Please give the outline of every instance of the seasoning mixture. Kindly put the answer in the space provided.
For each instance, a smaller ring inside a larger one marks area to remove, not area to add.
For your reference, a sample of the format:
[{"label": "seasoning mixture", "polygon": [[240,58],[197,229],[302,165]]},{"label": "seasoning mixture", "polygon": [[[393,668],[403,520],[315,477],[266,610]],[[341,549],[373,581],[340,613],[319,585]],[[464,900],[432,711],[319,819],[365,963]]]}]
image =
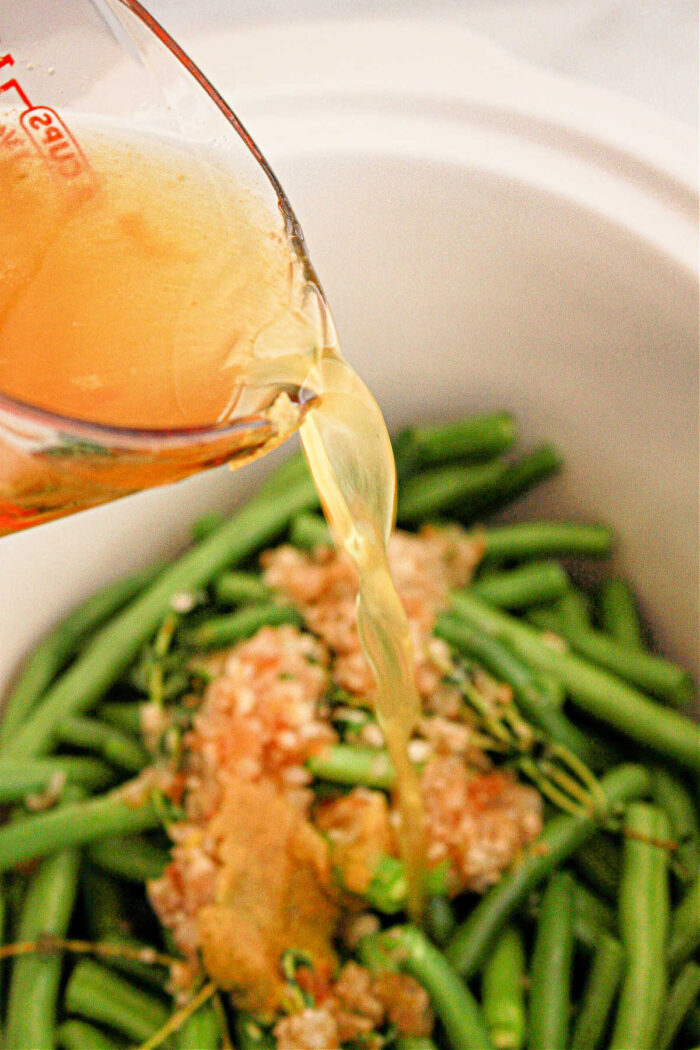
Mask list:
[{"label": "seasoning mixture", "polygon": [[[387,864],[392,874],[398,866],[397,813],[389,792],[362,784],[344,790],[315,779],[307,764],[343,741],[383,756],[384,740],[372,712],[372,677],[361,649],[356,623],[357,577],[347,557],[324,545],[307,552],[285,545],[263,553],[264,580],[280,601],[291,602],[303,617],[303,626],[264,627],[251,638],[206,658],[211,681],[193,707],[191,726],[183,733],[167,795],[184,810],[184,819],[170,826],[173,857],[162,878],[149,884],[149,899],[186,961],[172,976],[184,993],[201,977],[201,967],[246,1010],[275,1024],[278,1047],[332,1048],[390,1023],[403,1035],[430,1035],[432,1016],[426,994],[412,976],[395,974],[374,975],[354,961],[342,962],[362,934],[379,930],[379,918],[372,908],[373,884]],[[419,768],[427,835],[426,874],[450,896],[468,890],[484,892],[542,830],[540,794],[507,772],[492,768],[461,696],[453,658],[446,644],[432,635],[436,615],[446,605],[449,588],[467,585],[484,549],[481,541],[457,528],[427,528],[416,535],[396,531],[389,544],[390,565],[412,629],[416,680],[424,713],[409,750]],[[305,960],[304,975],[314,1006],[293,995],[279,961],[291,947]],[[155,751],[173,729],[166,708],[146,704],[141,715],[146,739]],[[511,690],[481,672],[474,682],[487,704],[497,707],[511,703]],[[400,881],[394,911],[403,905]]]}]

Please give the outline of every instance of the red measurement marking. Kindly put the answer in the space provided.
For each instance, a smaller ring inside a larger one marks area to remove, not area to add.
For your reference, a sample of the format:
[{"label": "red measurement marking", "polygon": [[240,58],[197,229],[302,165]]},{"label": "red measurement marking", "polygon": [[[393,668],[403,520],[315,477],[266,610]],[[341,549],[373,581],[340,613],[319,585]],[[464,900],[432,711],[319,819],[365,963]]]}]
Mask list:
[{"label": "red measurement marking", "polygon": [[[29,155],[29,149],[24,136],[18,133],[18,129],[11,123],[6,124],[0,124],[0,146],[13,152],[15,157]],[[0,84],[0,93],[15,91],[25,107],[29,108],[31,104],[29,99],[17,80],[14,78]],[[7,66],[14,66],[14,57],[8,53],[0,57],[0,68]]]},{"label": "red measurement marking", "polygon": [[[4,124],[0,122],[0,145],[3,149],[12,151],[15,157],[28,155],[29,148],[25,138],[12,123]],[[0,84],[0,93],[4,92],[15,91],[24,105],[30,107],[31,103],[16,79],[14,78]],[[8,53],[0,57],[0,68],[14,65],[14,57]]]},{"label": "red measurement marking", "polygon": [[73,179],[81,175],[90,174],[90,169],[86,158],[76,140],[64,122],[52,108],[43,106],[28,108],[20,117],[20,123],[44,161],[50,169],[64,178]]},{"label": "red measurement marking", "polygon": [[[29,99],[21,87],[17,80],[13,78],[0,85],[0,92],[15,90],[26,107],[32,107]],[[12,56],[4,56],[7,58]]]},{"label": "red measurement marking", "polygon": [[[19,117],[21,126],[41,158],[50,170],[63,178],[74,180],[81,176],[87,176],[92,183],[91,170],[87,160],[77,141],[64,122],[52,108],[44,106],[32,106],[31,101],[17,80],[14,78],[0,84],[0,93],[14,90],[26,108]],[[11,128],[0,125],[0,144],[17,150],[16,132]],[[0,58],[0,67],[14,65],[14,57],[8,53]]]}]

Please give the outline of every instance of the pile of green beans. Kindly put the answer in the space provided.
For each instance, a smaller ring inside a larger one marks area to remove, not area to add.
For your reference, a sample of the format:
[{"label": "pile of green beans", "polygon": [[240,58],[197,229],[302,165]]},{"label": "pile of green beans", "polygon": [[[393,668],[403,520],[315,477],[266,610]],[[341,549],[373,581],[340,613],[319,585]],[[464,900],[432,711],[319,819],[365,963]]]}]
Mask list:
[{"label": "pile of green beans", "polygon": [[[539,750],[562,747],[599,774],[597,798],[573,813],[547,809],[543,833],[478,901],[468,894],[450,901],[444,869],[428,873],[424,928],[405,924],[406,877],[402,862],[383,854],[362,906],[380,915],[382,930],[359,944],[356,958],[374,972],[393,970],[411,974],[427,991],[438,1022],[431,1038],[382,1033],[386,1050],[689,1050],[700,1038],[700,823],[697,794],[700,736],[688,713],[695,686],[685,671],[647,649],[638,601],[626,579],[604,579],[594,592],[580,590],[586,559],[607,557],[615,539],[605,524],[554,521],[499,524],[489,517],[559,470],[563,459],[551,444],[514,454],[518,428],[509,412],[493,412],[452,423],[406,429],[396,440],[399,525],[457,522],[470,529],[484,553],[471,586],[452,595],[434,630],[459,660],[507,684]],[[168,862],[164,801],[138,776],[151,760],[141,741],[141,705],[161,696],[170,674],[196,692],[207,676],[195,667],[197,654],[235,644],[265,626],[302,623],[300,613],[271,592],[255,561],[261,550],[280,539],[306,550],[333,543],[303,459],[295,455],[230,519],[211,514],[193,524],[193,547],[170,566],[158,565],[98,592],[44,638],[24,664],[6,700],[0,731],[0,800],[8,817],[0,826],[0,930],[5,942],[35,942],[37,950],[0,963],[2,1046],[12,1050],[121,1050],[150,1040],[175,1013],[162,956],[173,948],[149,909],[143,884],[160,876]],[[270,1024],[232,1008],[224,996],[206,1001],[160,1044],[170,1050],[223,1050],[230,1030],[237,1050],[275,1050]],[[391,792],[395,772],[386,750],[361,745],[348,735],[307,762],[316,791],[338,793],[358,786]],[[67,950],[66,937],[105,946],[102,954]]]}]

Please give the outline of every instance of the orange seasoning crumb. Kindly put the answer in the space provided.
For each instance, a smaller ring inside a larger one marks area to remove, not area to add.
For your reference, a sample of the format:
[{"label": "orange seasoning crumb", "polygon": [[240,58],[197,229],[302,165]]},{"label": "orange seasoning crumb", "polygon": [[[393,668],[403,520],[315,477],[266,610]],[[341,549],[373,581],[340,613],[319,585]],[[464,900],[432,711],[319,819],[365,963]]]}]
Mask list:
[{"label": "orange seasoning crumb", "polygon": [[239,780],[228,783],[223,802],[208,831],[216,841],[221,867],[217,878],[213,902],[199,909],[198,924],[202,955],[207,974],[222,988],[232,991],[235,1003],[259,1016],[270,1016],[285,1003],[287,989],[278,961],[290,946],[311,956],[317,971],[333,971],[337,961],[330,944],[340,914],[332,885],[327,847],[323,839],[296,809],[268,783],[253,784]]}]

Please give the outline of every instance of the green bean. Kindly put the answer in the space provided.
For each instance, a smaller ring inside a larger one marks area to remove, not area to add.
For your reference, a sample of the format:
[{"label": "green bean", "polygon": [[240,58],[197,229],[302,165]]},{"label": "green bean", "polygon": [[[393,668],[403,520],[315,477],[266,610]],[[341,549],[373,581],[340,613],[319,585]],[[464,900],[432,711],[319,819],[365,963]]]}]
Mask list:
[{"label": "green bean", "polygon": [[[453,966],[467,978],[471,978],[481,966],[499,931],[533,889],[595,833],[607,814],[603,812],[577,815],[557,815],[547,822],[540,837],[511,870],[481,898],[466,921],[459,927],[447,947],[446,953]],[[647,793],[649,789],[649,775],[644,767],[630,764],[617,767],[600,780],[600,785],[607,801],[607,812],[614,810],[621,802]]]},{"label": "green bean", "polygon": [[311,549],[318,546],[333,546],[333,539],[328,525],[320,515],[309,513],[301,513],[294,518],[290,527],[290,542],[293,546],[303,549]]},{"label": "green bean", "polygon": [[415,459],[422,464],[436,464],[456,459],[489,458],[510,448],[515,441],[517,430],[513,416],[509,412],[500,411],[460,419],[452,422],[428,426],[413,427],[403,432],[402,442],[410,447]]},{"label": "green bean", "polygon": [[600,621],[603,630],[619,643],[631,649],[644,650],[644,645],[636,598],[628,582],[620,578],[607,580],[601,583],[598,596]]},{"label": "green bean", "polygon": [[625,954],[620,942],[609,934],[603,932],[597,945],[593,960],[582,995],[571,1038],[571,1050],[598,1050],[605,1033],[625,967]]},{"label": "green bean", "polygon": [[576,869],[587,881],[593,887],[605,897],[614,902],[618,897],[621,872],[621,855],[617,845],[606,833],[600,832],[572,856],[572,863]]},{"label": "green bean", "polygon": [[102,1030],[84,1022],[73,1019],[64,1022],[57,1028],[57,1045],[64,1050],[120,1050],[123,1044],[117,1042],[106,1034]]},{"label": "green bean", "polygon": [[534,607],[525,611],[524,619],[535,627],[546,633],[558,635],[560,639],[564,640],[564,634],[563,621],[556,607]]},{"label": "green bean", "polygon": [[603,901],[592,891],[576,880],[574,895],[574,918],[575,934],[579,940],[585,940],[579,936],[579,932],[583,927],[592,928],[596,931],[615,932],[617,928],[616,915],[611,906]]},{"label": "green bean", "polygon": [[218,1050],[221,1042],[221,1031],[216,1011],[209,1001],[192,1014],[177,1032],[176,1039],[177,1050]]},{"label": "green bean", "polygon": [[364,936],[356,947],[357,956],[362,965],[373,973],[399,972],[399,967],[396,960],[381,939],[381,933]]},{"label": "green bean", "polygon": [[570,585],[565,571],[557,561],[534,561],[508,571],[493,573],[477,580],[470,585],[469,590],[488,603],[497,607],[513,610],[523,609],[540,603],[544,604],[555,601],[564,594]]},{"label": "green bean", "polygon": [[557,472],[563,463],[557,448],[551,445],[543,445],[537,447],[518,459],[507,464],[501,478],[494,487],[457,506],[452,513],[464,524],[474,523],[478,518],[508,506],[535,486]]},{"label": "green bean", "polygon": [[627,961],[609,1050],[655,1050],[667,983],[665,951],[669,922],[669,894],[667,864],[667,851],[663,844],[670,839],[670,827],[664,812],[649,803],[631,802],[626,810],[623,870],[619,901],[619,926]]},{"label": "green bean", "polygon": [[405,427],[391,438],[397,478],[399,485],[420,465],[413,442],[413,427]]},{"label": "green bean", "polygon": [[6,903],[5,936],[7,944],[17,939],[20,922],[24,907],[24,901],[29,881],[28,877],[20,872],[10,872],[3,881],[3,886]]},{"label": "green bean", "polygon": [[170,859],[168,852],[154,845],[140,836],[110,837],[101,839],[88,846],[87,854],[91,862],[106,872],[120,878],[141,883],[160,878]]},{"label": "green bean", "polygon": [[214,592],[217,603],[224,605],[234,605],[247,604],[251,602],[264,602],[270,599],[271,591],[260,575],[251,572],[237,571],[230,571],[221,575],[214,583]]},{"label": "green bean", "polygon": [[700,946],[700,872],[672,913],[667,948],[667,957],[669,972],[673,975],[682,965]]},{"label": "green bean", "polygon": [[[30,1046],[47,1050],[55,1045],[55,1023],[58,991],[62,967],[62,956],[58,952],[49,954],[35,954],[16,958],[13,965],[9,991],[3,1047],[7,1050],[27,1050]],[[55,854],[44,861],[33,877],[27,892],[17,936],[20,941],[33,941],[47,934],[65,938],[74,907],[80,859],[77,850],[68,849]]]},{"label": "green bean", "polygon": [[85,711],[95,704],[135,658],[140,648],[155,632],[169,609],[173,594],[206,586],[224,570],[242,561],[278,535],[298,512],[316,503],[317,497],[312,482],[303,481],[283,492],[284,498],[271,488],[265,487],[229,521],[167,569],[131,603],[95,635],[66,673],[58,679],[45,695],[42,703],[7,744],[3,752],[18,757],[37,755],[50,747],[58,725],[68,717]]},{"label": "green bean", "polygon": [[488,1050],[491,1046],[487,1030],[478,1005],[471,993],[452,968],[442,953],[430,943],[420,930],[411,926],[396,926],[381,935],[380,941],[394,956],[399,965],[419,981],[427,991],[453,1050]]},{"label": "green bean", "polygon": [[114,780],[114,771],[102,762],[92,758],[59,756],[48,758],[19,761],[0,761],[0,803],[4,804],[24,801],[30,794],[41,794],[48,790],[53,783],[64,781],[82,786],[88,791],[95,791],[109,786]]},{"label": "green bean", "polygon": [[380,749],[350,745],[338,744],[326,748],[317,755],[310,757],[305,764],[313,776],[318,779],[349,786],[357,785],[387,790],[393,787],[395,777],[392,763],[387,751]]},{"label": "green bean", "polygon": [[407,478],[399,490],[397,504],[397,521],[404,523],[417,523],[425,519],[438,517],[459,504],[475,501],[497,488],[506,471],[506,463],[498,458],[484,463],[469,465],[451,465],[434,468]]},{"label": "green bean", "polygon": [[609,554],[612,546],[612,534],[606,526],[561,522],[535,522],[493,526],[484,530],[485,550],[484,557],[486,561],[549,557],[564,555],[582,555],[601,556]]},{"label": "green bean", "polygon": [[[400,859],[384,853],[379,859],[373,872],[370,883],[363,895],[374,909],[384,914],[393,915],[405,909],[408,891],[408,883],[405,865]],[[448,870],[446,864],[424,870],[423,876],[425,896],[432,896],[445,893],[447,889]]]},{"label": "green bean", "polygon": [[221,513],[215,512],[210,512],[201,516],[193,521],[190,527],[190,534],[193,542],[198,543],[210,536],[214,532],[218,530],[224,523],[225,519]]},{"label": "green bean", "polygon": [[598,946],[602,933],[605,932],[602,927],[584,915],[575,913],[574,922],[574,937],[578,947],[585,953],[589,955],[593,955]]},{"label": "green bean", "polygon": [[688,962],[670,987],[667,999],[662,1014],[657,1043],[658,1050],[669,1050],[681,1026],[700,996],[700,966],[694,962]]},{"label": "green bean", "polygon": [[[612,907],[594,894],[586,885],[575,879],[574,904],[574,938],[578,946],[586,956],[593,956],[603,932],[615,934],[617,929],[616,914]],[[532,894],[525,904],[523,914],[532,919],[536,919],[539,912],[540,902],[537,898],[537,894]]]},{"label": "green bean", "polygon": [[531,621],[544,629],[553,631],[563,637],[576,652],[656,697],[678,706],[684,706],[694,695],[693,681],[687,672],[661,657],[626,647],[602,632],[590,628],[567,623],[562,617],[546,610],[532,610]]},{"label": "green bean", "polygon": [[132,921],[127,912],[126,898],[122,887],[115,879],[89,864],[84,864],[81,870],[81,890],[82,904],[90,937],[93,941],[104,940],[113,930],[131,931]]},{"label": "green bean", "polygon": [[658,766],[652,770],[652,796],[656,804],[666,813],[670,823],[674,840],[677,845],[675,856],[684,878],[691,880],[696,877],[700,868],[700,829],[694,801],[681,779],[664,767]]},{"label": "green bean", "polygon": [[213,617],[182,634],[182,638],[185,643],[198,651],[229,646],[254,635],[264,626],[279,626],[285,624],[301,625],[303,621],[297,609],[290,605],[277,605],[270,602],[264,604],[246,605],[230,615]]},{"label": "green bean", "polygon": [[135,952],[141,953],[139,958],[117,954],[101,956],[104,965],[132,979],[140,986],[145,986],[158,992],[167,990],[169,979],[169,970],[163,966],[150,961],[155,950],[153,945],[119,930],[113,930],[100,939],[102,944],[128,949],[130,953]]},{"label": "green bean", "polygon": [[96,717],[110,725],[132,736],[141,739],[141,703],[134,701],[127,701],[117,702],[109,701],[101,704],[96,712]]},{"label": "green bean", "polygon": [[566,690],[562,683],[552,676],[541,672],[537,674],[537,679],[541,696],[556,710],[561,710],[566,700]]},{"label": "green bean", "polygon": [[[81,887],[90,938],[101,943],[121,945],[147,953],[153,950],[152,946],[131,935],[132,924],[131,901],[126,898],[115,880],[101,871],[90,866],[83,866],[81,873]],[[168,974],[164,967],[137,959],[114,955],[102,958],[104,965],[136,978],[139,984],[145,984],[155,988],[161,988],[165,985]]]},{"label": "green bean", "polygon": [[139,1043],[145,1040],[168,1021],[168,1010],[161,1000],[143,991],[105,967],[89,958],[82,958],[75,966],[66,985],[65,996],[65,1008],[67,1012],[114,1028],[129,1039]]},{"label": "green bean", "polygon": [[508,683],[512,688],[515,701],[524,717],[553,740],[567,747],[586,762],[592,761],[594,752],[587,738],[566,716],[563,712],[552,706],[549,698],[543,695],[540,680],[530,667],[510,651],[501,641],[453,614],[444,614],[439,616],[433,632],[459,651],[477,660],[498,679]]},{"label": "green bean", "polygon": [[397,1050],[437,1050],[436,1044],[430,1039],[426,1037],[408,1036],[397,1039],[395,1046]]},{"label": "green bean", "polygon": [[576,588],[570,587],[562,596],[557,605],[557,611],[562,621],[567,627],[577,629],[591,627],[589,599],[586,594]]},{"label": "green bean", "polygon": [[96,751],[108,762],[131,773],[137,773],[149,763],[149,756],[138,740],[111,726],[105,724],[97,719],[80,716],[71,716],[58,726],[56,732],[57,742],[73,747]]},{"label": "green bean", "polygon": [[484,967],[482,979],[482,1006],[485,1022],[494,1050],[520,1050],[525,1045],[526,1023],[525,1000],[525,951],[522,936],[515,927],[506,927],[500,934]]},{"label": "green bean", "polygon": [[24,862],[41,857],[68,846],[82,845],[105,836],[140,832],[159,826],[160,819],[150,800],[136,805],[127,800],[123,792],[119,789],[107,794],[35,814],[0,827],[0,871],[6,871]]},{"label": "green bean", "polygon": [[545,642],[537,630],[507,614],[491,608],[472,595],[461,592],[453,595],[452,604],[457,613],[473,626],[508,645],[520,659],[533,665],[536,670],[554,674],[567,688],[570,700],[589,715],[605,722],[638,743],[696,771],[700,771],[700,732],[696,725],[679,713],[663,708],[626,683],[575,655],[557,650]]},{"label": "green bean", "polygon": [[528,1023],[528,1047],[532,1050],[548,1050],[552,1047],[562,1048],[568,1045],[568,1023],[570,1008],[570,993],[574,938],[573,931],[574,883],[568,872],[558,872],[552,875],[543,896],[530,973],[530,999]]},{"label": "green bean", "polygon": [[440,947],[444,947],[454,932],[456,921],[449,898],[445,895],[434,895],[427,901],[425,920],[426,928],[432,940]]},{"label": "green bean", "polygon": [[[370,882],[363,895],[373,909],[387,915],[393,915],[406,909],[408,886],[405,864],[399,859],[384,853],[377,862]],[[447,868],[443,865],[425,870],[423,875],[425,896],[429,896],[447,892]]]},{"label": "green bean", "polygon": [[153,581],[161,571],[162,566],[153,566],[146,570],[108,585],[75,609],[55,628],[40,641],[24,664],[4,704],[0,724],[0,750],[11,741],[18,727],[28,715],[85,636],[126,603],[143,588]]}]

